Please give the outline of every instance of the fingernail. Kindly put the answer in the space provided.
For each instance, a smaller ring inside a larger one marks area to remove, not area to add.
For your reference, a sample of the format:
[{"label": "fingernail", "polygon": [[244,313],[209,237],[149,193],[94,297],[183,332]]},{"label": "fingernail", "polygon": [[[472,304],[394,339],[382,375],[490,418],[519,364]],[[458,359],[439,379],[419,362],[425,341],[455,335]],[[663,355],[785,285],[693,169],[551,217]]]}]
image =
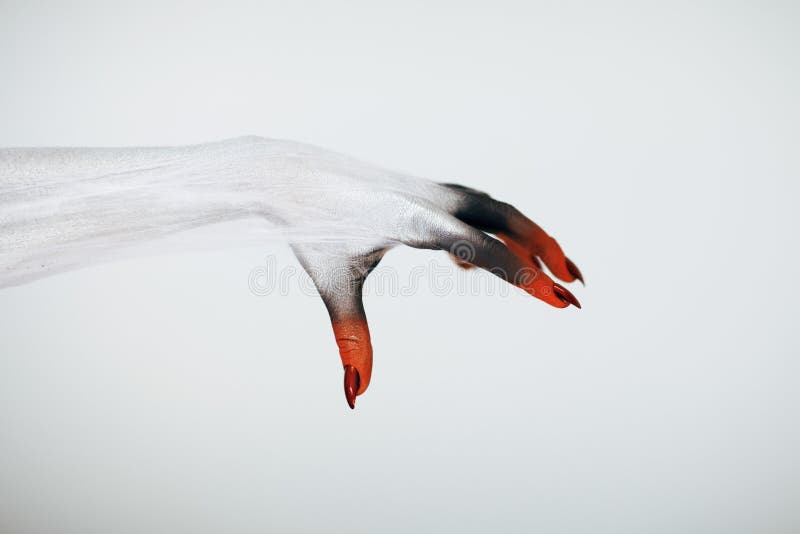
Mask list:
[{"label": "fingernail", "polygon": [[356,367],[347,364],[344,368],[344,389],[347,402],[351,409],[355,408],[356,393],[357,393],[360,383],[360,377]]},{"label": "fingernail", "polygon": [[580,309],[581,305],[575,296],[564,287],[554,282],[553,286],[555,294],[563,301],[567,303],[575,306]]},{"label": "fingernail", "polygon": [[540,261],[537,256],[531,255],[530,258],[535,267],[541,270],[542,269],[542,265]]},{"label": "fingernail", "polygon": [[584,286],[585,284],[581,273],[578,268],[569,258],[565,258],[566,264],[567,269],[572,276],[580,281]]}]

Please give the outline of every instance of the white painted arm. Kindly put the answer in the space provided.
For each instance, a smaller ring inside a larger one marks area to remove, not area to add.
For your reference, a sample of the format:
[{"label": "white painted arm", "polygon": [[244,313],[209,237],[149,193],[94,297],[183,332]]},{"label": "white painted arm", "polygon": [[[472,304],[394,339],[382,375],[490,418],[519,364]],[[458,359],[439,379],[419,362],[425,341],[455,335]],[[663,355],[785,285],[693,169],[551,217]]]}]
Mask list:
[{"label": "white painted arm", "polygon": [[18,284],[92,263],[110,251],[135,243],[212,224],[247,219],[268,223],[283,233],[316,284],[331,316],[345,371],[345,387],[350,404],[366,389],[371,375],[372,351],[361,296],[362,282],[388,249],[397,244],[456,252],[464,262],[486,269],[555,307],[577,304],[577,299],[540,270],[540,258],[556,277],[569,282],[581,277],[576,267],[566,258],[553,238],[511,206],[463,186],[441,184],[388,171],[317,147],[294,142],[249,137],[214,143],[182,147],[144,148],[32,148],[0,150],[0,287]]}]

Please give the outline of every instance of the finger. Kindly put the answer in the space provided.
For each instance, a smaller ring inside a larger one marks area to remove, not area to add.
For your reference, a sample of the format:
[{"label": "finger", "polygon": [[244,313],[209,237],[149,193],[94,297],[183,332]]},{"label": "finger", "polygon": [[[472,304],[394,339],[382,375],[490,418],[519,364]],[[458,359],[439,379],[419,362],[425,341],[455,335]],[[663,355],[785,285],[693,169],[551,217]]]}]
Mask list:
[{"label": "finger", "polygon": [[355,408],[355,397],[365,392],[370,382],[373,364],[373,350],[365,311],[363,306],[362,293],[364,281],[371,270],[376,266],[384,251],[356,255],[340,254],[325,247],[306,245],[292,245],[295,253],[303,266],[312,278],[329,313],[334,336],[338,349],[344,372],[344,388],[346,400],[351,408]]},{"label": "finger", "polygon": [[453,215],[466,223],[496,235],[505,242],[509,249],[518,256],[531,259],[537,263],[539,257],[555,276],[564,281],[571,282],[577,279],[584,283],[582,274],[575,264],[565,256],[560,245],[540,227],[511,205],[494,199],[482,192],[454,184],[442,184],[457,197],[451,202]]},{"label": "finger", "polygon": [[342,315],[340,311],[328,306],[335,339],[337,344],[344,371],[344,386],[346,399],[351,408],[355,408],[355,397],[363,393],[368,387],[371,377],[373,362],[373,353],[367,320],[365,314],[357,315],[346,314]]},{"label": "finger", "polygon": [[414,215],[419,219],[412,222],[412,226],[421,230],[419,235],[412,236],[404,241],[409,246],[444,250],[471,264],[488,271],[506,281],[519,287],[535,297],[555,307],[563,308],[571,304],[580,307],[578,300],[566,289],[556,283],[534,264],[530,257],[516,255],[500,241],[443,211],[428,208]]}]

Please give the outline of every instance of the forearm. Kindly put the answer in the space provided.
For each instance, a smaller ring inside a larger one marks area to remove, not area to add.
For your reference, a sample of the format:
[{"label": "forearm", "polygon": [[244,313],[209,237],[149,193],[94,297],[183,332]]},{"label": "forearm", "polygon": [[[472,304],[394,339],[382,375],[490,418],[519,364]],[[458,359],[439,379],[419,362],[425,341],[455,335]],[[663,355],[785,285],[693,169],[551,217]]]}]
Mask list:
[{"label": "forearm", "polygon": [[[245,217],[260,211],[259,196],[252,193],[242,182],[242,162],[253,149],[253,143],[234,141],[185,147],[147,148],[44,148],[0,150],[0,269],[0,286],[11,284],[18,275],[24,280],[54,270],[61,270],[83,259],[75,256],[80,252],[103,250],[207,224]],[[251,187],[264,188],[264,175],[257,178],[250,174]]]},{"label": "forearm", "polygon": [[30,207],[40,202],[77,200],[84,198],[116,195],[121,198],[156,191],[163,194],[180,191],[202,190],[203,185],[219,187],[220,181],[213,179],[226,164],[225,152],[216,145],[197,145],[188,147],[136,148],[25,148],[0,150],[0,204],[5,212],[23,206]]}]

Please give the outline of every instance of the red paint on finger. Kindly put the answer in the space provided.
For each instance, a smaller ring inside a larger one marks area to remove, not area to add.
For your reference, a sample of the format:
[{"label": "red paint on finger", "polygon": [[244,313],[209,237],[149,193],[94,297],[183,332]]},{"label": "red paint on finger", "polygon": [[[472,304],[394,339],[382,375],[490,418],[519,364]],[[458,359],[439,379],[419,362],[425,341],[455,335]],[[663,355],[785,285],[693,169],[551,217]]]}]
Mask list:
[{"label": "red paint on finger", "polygon": [[536,225],[535,230],[522,236],[503,234],[497,234],[499,238],[505,242],[507,246],[516,256],[525,261],[534,263],[537,267],[541,268],[540,258],[552,273],[558,278],[566,282],[571,282],[577,279],[583,281],[582,277],[574,264],[564,254],[560,246],[555,239],[551,237]]},{"label": "red paint on finger", "polygon": [[528,249],[507,235],[503,234],[496,234],[504,242],[512,253],[525,264],[527,270],[523,273],[517,273],[519,277],[510,281],[535,297],[557,308],[563,308],[572,304],[579,308],[581,307],[578,301],[569,291],[557,284],[541,270],[541,265],[535,255],[531,255]]},{"label": "red paint on finger", "polygon": [[355,391],[356,395],[360,395],[367,389],[371,377],[373,358],[371,342],[367,322],[362,319],[335,320],[332,324],[342,363],[344,367],[351,366],[356,370],[359,378],[357,387]]},{"label": "red paint on finger", "polygon": [[[564,297],[563,288],[554,283],[552,279],[543,272],[537,269],[532,264],[529,268],[535,275],[532,280],[524,280],[515,282],[516,285],[535,297],[557,308],[564,308],[570,305],[573,301]],[[574,302],[577,302],[573,295]]]}]

